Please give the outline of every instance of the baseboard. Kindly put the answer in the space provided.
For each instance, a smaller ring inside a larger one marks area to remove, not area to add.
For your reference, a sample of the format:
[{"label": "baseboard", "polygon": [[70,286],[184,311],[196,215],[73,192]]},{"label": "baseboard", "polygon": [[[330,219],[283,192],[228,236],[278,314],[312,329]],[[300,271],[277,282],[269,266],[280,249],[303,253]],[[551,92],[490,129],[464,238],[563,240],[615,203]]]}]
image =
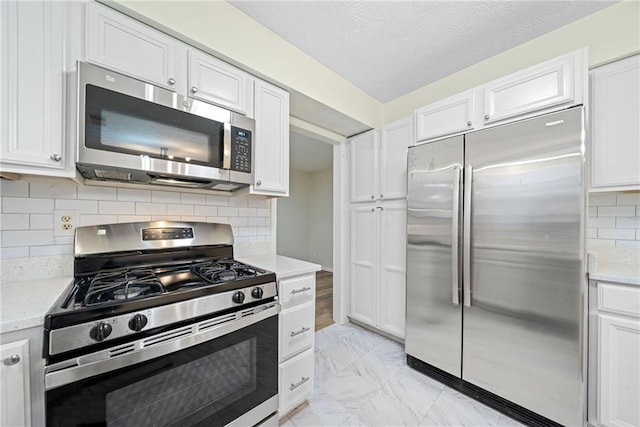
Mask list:
[{"label": "baseboard", "polygon": [[376,333],[389,339],[404,345],[404,340],[398,337],[376,328],[372,326],[353,319],[347,315],[347,321],[372,332]]}]

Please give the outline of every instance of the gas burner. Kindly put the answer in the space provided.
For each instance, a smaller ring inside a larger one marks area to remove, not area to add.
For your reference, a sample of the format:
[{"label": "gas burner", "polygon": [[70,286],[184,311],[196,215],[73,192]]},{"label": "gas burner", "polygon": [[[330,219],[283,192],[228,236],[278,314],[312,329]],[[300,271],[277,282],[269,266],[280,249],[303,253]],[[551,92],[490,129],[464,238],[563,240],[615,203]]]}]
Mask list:
[{"label": "gas burner", "polygon": [[256,269],[230,259],[220,259],[218,260],[206,261],[191,265],[191,271],[203,279],[215,284],[243,278],[253,277],[259,274]]},{"label": "gas burner", "polygon": [[151,269],[140,268],[142,269],[112,271],[108,272],[100,272],[88,280],[88,285],[81,301],[75,302],[81,306],[92,306],[108,302],[129,300],[145,296],[162,293],[164,289],[161,283]]}]

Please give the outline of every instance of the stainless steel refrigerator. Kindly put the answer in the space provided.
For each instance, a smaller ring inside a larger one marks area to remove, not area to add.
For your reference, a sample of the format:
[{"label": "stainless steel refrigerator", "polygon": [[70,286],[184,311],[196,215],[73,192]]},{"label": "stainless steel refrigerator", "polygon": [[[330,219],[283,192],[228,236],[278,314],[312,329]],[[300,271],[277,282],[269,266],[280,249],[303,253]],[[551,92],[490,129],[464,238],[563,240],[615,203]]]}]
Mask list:
[{"label": "stainless steel refrigerator", "polygon": [[586,277],[585,256],[584,109],[579,107],[413,147],[408,153],[407,240],[407,312],[405,348],[410,365],[523,420],[539,415],[558,423],[570,426],[584,425],[586,416]]}]

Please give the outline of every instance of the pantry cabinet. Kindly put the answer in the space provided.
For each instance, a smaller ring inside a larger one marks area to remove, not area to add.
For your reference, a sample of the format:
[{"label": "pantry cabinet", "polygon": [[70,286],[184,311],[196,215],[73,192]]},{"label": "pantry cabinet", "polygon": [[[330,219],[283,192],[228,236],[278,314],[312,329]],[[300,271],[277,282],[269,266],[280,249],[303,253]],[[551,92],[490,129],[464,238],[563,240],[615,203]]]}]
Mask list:
[{"label": "pantry cabinet", "polygon": [[415,111],[416,133],[416,141],[422,141],[444,136],[448,136],[463,132],[471,131],[475,128],[473,123],[475,111],[475,91],[471,90],[445,99],[421,108]]},{"label": "pantry cabinet", "polygon": [[58,176],[71,176],[75,167],[72,151],[65,146],[63,122],[65,105],[64,45],[65,3],[51,0],[0,2],[0,48],[2,52],[0,67],[0,170],[4,172],[36,174]]},{"label": "pantry cabinet", "polygon": [[408,146],[413,145],[413,118],[409,117],[390,124],[378,130],[372,130],[354,137],[350,140],[351,154],[350,174],[351,180],[351,202],[369,202],[377,200],[399,199],[406,197],[406,159]]},{"label": "pantry cabinet", "polygon": [[640,189],[640,126],[637,121],[640,116],[640,54],[596,68],[590,72],[591,102],[591,190],[601,191],[634,190]]},{"label": "pantry cabinet", "polygon": [[640,397],[640,288],[636,286],[603,282],[597,282],[598,300],[598,337],[597,366],[598,376],[597,381],[598,423],[603,426],[631,426],[640,425],[640,412],[638,408]]},{"label": "pantry cabinet", "polygon": [[30,378],[29,359],[29,340],[21,340],[19,341],[4,343],[0,346],[0,376],[2,379],[2,389],[0,395],[0,425],[5,426],[31,426]]},{"label": "pantry cabinet", "polygon": [[405,288],[406,266],[405,258],[406,238],[406,200],[399,200],[376,203],[351,205],[350,238],[351,247],[350,260],[350,307],[349,316],[354,320],[371,326],[400,338],[404,338],[405,320]]}]

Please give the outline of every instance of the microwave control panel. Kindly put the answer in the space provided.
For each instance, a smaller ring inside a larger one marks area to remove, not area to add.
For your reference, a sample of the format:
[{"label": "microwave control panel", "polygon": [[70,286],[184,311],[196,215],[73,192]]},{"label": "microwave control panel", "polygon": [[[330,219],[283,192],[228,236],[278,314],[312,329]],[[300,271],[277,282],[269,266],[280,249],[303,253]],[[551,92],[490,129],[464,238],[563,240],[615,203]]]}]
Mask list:
[{"label": "microwave control panel", "polygon": [[231,127],[231,163],[230,168],[231,170],[250,173],[252,160],[251,155],[251,131],[233,127]]}]

